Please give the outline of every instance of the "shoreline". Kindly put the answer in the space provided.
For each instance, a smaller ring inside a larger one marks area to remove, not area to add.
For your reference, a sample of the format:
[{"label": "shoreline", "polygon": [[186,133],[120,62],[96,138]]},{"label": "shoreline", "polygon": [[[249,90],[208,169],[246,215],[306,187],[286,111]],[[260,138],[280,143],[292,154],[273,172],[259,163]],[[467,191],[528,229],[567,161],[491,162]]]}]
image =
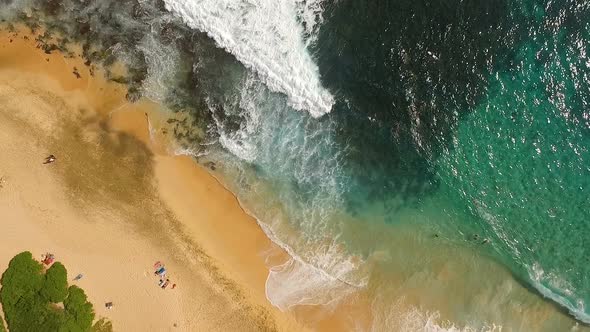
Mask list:
[{"label": "shoreline", "polygon": [[[5,31],[0,39],[6,39],[0,52],[0,60],[12,59],[2,63],[3,85],[14,85],[5,78],[17,75],[25,82],[29,79],[32,100],[45,89],[63,98],[65,104],[71,103],[83,111],[72,119],[72,114],[65,114],[72,126],[83,125],[77,133],[91,141],[101,136],[114,137],[116,148],[141,149],[140,144],[147,146],[135,162],[141,165],[145,156],[153,169],[152,179],[148,173],[141,181],[142,190],[155,188],[158,192],[139,208],[155,209],[162,216],[170,220],[170,225],[148,225],[144,231],[133,221],[123,219],[138,217],[136,211],[121,211],[119,204],[112,210],[103,204],[126,192],[125,183],[101,200],[81,185],[88,184],[100,189],[111,190],[101,175],[108,176],[109,168],[105,174],[80,173],[85,179],[75,184],[80,192],[72,192],[72,185],[66,182],[81,179],[67,179],[73,172],[66,174],[42,169],[36,170],[52,184],[39,183],[40,189],[62,191],[49,196],[62,197],[61,209],[71,212],[67,222],[53,221],[55,227],[78,227],[92,234],[125,234],[108,241],[119,241],[118,251],[123,253],[127,237],[134,238],[134,246],[141,249],[134,252],[153,252],[163,248],[178,250],[172,254],[161,253],[178,281],[178,287],[173,291],[166,291],[165,305],[171,307],[170,318],[181,321],[175,330],[181,330],[207,326],[206,319],[190,319],[192,306],[202,307],[217,296],[227,298],[219,303],[233,303],[229,309],[220,304],[217,309],[227,312],[219,316],[231,320],[241,315],[237,321],[254,317],[258,321],[253,325],[266,330],[299,330],[303,328],[291,314],[281,312],[266,300],[264,289],[269,270],[263,252],[281,253],[281,249],[270,241],[256,222],[241,206],[236,197],[203,168],[187,156],[169,156],[162,153],[162,147],[151,142],[146,121],[140,121],[145,112],[157,112],[157,105],[143,99],[132,105],[125,100],[125,86],[108,82],[97,69],[93,77],[79,56],[68,60],[57,52],[47,54],[35,47],[34,36],[20,32],[15,35]],[[103,289],[83,279],[82,284],[94,305],[98,317],[105,317],[112,320],[115,330],[137,328],[144,322],[130,319],[131,308],[124,308],[126,300],[115,300],[115,310],[105,311],[99,299],[118,287],[106,281]],[[79,242],[74,245],[61,245],[61,250],[51,249],[73,274],[89,256],[97,266],[111,266],[107,270],[124,268],[125,264],[105,263],[109,259],[86,252],[83,258],[75,256],[76,251],[89,251]],[[71,241],[73,233],[58,234],[42,225],[45,216],[41,215],[34,218],[18,217],[34,233],[52,233],[45,240],[36,241],[45,245],[38,246],[22,242],[21,246],[37,255],[41,248],[49,246],[56,248],[61,243]],[[64,123],[58,119],[43,119],[29,111],[16,114],[16,121],[29,125],[34,122],[44,128],[41,132],[50,136]],[[77,154],[83,155],[88,152],[62,144],[56,165],[74,163],[66,167],[84,172],[74,159]],[[157,299],[154,309],[141,308],[145,323],[153,328],[165,320],[160,317],[146,318],[160,313],[158,306],[161,299]],[[154,297],[153,290],[146,290],[128,282],[122,282],[134,295],[142,291]],[[37,150],[48,150],[41,137],[28,133]],[[15,171],[24,151],[12,151],[12,161]],[[81,207],[83,216],[90,222],[77,225],[75,219]],[[38,197],[38,206],[57,204],[52,198],[45,199]],[[153,263],[145,257],[142,270],[144,277]],[[209,298],[199,304],[198,296],[208,287]],[[187,262],[187,255],[198,251],[190,266],[183,267]],[[58,118],[70,110],[53,110]],[[16,226],[15,233],[11,238],[18,239],[22,230]],[[86,240],[90,242],[100,241],[97,237],[87,235]],[[92,270],[100,277],[99,269],[86,266],[85,271]],[[76,67],[80,77],[69,72],[71,66]],[[0,257],[3,266],[13,256]],[[121,221],[116,225],[110,225],[106,219]],[[129,264],[125,272],[139,274],[128,269],[138,264]],[[222,329],[219,321],[209,326]],[[7,214],[7,210],[0,205],[1,214]],[[120,255],[129,260],[136,256]],[[89,170],[96,170],[100,165],[93,165]],[[28,162],[43,155],[29,157]],[[25,196],[33,195],[33,191],[26,191]],[[4,139],[9,142],[14,137],[10,136]],[[4,116],[15,119],[12,113]],[[11,247],[6,241],[2,246]],[[196,271],[200,278],[193,278]],[[182,234],[174,234],[179,229]],[[197,283],[193,279],[203,279]],[[215,222],[221,218],[224,222]]]}]

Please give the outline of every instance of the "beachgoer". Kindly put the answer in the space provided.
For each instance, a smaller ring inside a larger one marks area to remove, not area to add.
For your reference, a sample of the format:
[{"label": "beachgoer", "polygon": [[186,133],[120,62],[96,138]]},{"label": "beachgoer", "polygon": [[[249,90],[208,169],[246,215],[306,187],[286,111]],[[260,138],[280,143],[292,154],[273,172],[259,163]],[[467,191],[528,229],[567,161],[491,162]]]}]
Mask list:
[{"label": "beachgoer", "polygon": [[175,289],[176,285],[177,284],[173,284],[171,288],[171,289]]},{"label": "beachgoer", "polygon": [[169,279],[166,279],[165,283],[160,287],[163,289],[164,289],[168,286],[169,282]]},{"label": "beachgoer", "polygon": [[158,284],[159,288],[160,287],[165,283],[165,280],[164,279],[160,279],[159,283]]},{"label": "beachgoer", "polygon": [[45,256],[45,257],[42,262],[46,265],[48,265],[52,264],[55,258],[53,254],[47,253]]},{"label": "beachgoer", "polygon": [[113,302],[107,302],[106,304],[105,302],[105,306],[107,309],[111,309],[113,306]]},{"label": "beachgoer", "polygon": [[50,155],[49,156],[45,158],[45,160],[43,164],[47,164],[55,162],[57,158],[53,155],[52,154]]},{"label": "beachgoer", "polygon": [[158,266],[155,270],[154,274],[156,275],[161,274],[164,270],[165,272],[165,267],[163,265],[159,265],[161,266]]},{"label": "beachgoer", "polygon": [[486,239],[483,240],[481,244],[486,244],[490,242],[490,240],[486,238]]},{"label": "beachgoer", "polygon": [[79,274],[72,280],[77,281],[83,278],[83,274]]}]

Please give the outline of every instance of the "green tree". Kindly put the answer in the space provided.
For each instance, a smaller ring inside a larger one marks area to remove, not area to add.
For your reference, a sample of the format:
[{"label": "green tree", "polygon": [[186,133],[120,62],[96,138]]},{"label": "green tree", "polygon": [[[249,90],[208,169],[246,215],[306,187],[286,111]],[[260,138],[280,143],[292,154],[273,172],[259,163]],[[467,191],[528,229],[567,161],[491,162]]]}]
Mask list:
[{"label": "green tree", "polygon": [[66,315],[66,319],[69,327],[76,326],[80,329],[75,331],[87,331],[91,328],[95,315],[92,304],[87,301],[87,297],[84,291],[80,288],[74,285],[68,289],[68,295],[64,302],[64,307]]},{"label": "green tree", "polygon": [[55,303],[63,302],[68,294],[67,271],[65,267],[59,262],[55,262],[46,272],[45,277],[45,281],[41,290],[41,295],[45,297],[49,301]]},{"label": "green tree", "polygon": [[101,318],[94,324],[91,330],[93,332],[112,332],[113,330],[112,323],[104,318]]},{"label": "green tree", "polygon": [[0,281],[2,288],[0,291],[0,296],[3,306],[13,307],[24,298],[34,297],[39,291],[43,285],[42,265],[34,260],[30,252],[24,252],[17,255],[10,261],[8,269],[4,272]]},{"label": "green tree", "polygon": [[[95,315],[92,305],[87,299],[86,295],[82,289],[76,286],[67,287],[67,270],[61,263],[55,262],[44,274],[42,265],[34,260],[31,252],[24,252],[17,255],[10,261],[8,269],[4,272],[1,279],[0,300],[4,312],[4,316],[10,332],[28,332],[32,331],[39,332],[82,332],[91,331]],[[112,326],[105,320],[99,320],[96,325],[98,330],[109,331]],[[4,331],[4,325],[0,320],[0,332]],[[63,302],[63,309],[57,304]]]},{"label": "green tree", "polygon": [[4,272],[0,281],[2,288],[0,291],[0,300],[2,304],[6,321],[10,330],[14,332],[26,330],[25,326],[30,323],[32,327],[38,327],[39,322],[42,322],[47,315],[46,309],[44,309],[37,299],[37,295],[43,285],[42,265],[34,260],[30,252],[24,252],[17,255],[10,261],[8,269]]}]

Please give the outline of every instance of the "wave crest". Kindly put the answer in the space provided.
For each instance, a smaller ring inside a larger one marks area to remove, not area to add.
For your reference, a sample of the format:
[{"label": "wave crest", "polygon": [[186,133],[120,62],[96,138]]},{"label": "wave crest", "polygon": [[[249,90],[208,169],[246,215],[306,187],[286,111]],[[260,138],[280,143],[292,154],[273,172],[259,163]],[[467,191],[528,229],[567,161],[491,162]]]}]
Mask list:
[{"label": "wave crest", "polygon": [[305,110],[315,117],[319,117],[329,112],[334,104],[334,97],[321,84],[318,68],[306,48],[304,34],[313,33],[320,16],[321,7],[318,1],[312,1],[312,5],[300,5],[301,1],[278,1],[266,0],[246,1],[224,0],[165,0],[166,9],[181,17],[188,26],[206,33],[220,46],[232,54],[244,65],[258,74],[265,83],[272,91],[287,94],[290,107],[299,110]]}]

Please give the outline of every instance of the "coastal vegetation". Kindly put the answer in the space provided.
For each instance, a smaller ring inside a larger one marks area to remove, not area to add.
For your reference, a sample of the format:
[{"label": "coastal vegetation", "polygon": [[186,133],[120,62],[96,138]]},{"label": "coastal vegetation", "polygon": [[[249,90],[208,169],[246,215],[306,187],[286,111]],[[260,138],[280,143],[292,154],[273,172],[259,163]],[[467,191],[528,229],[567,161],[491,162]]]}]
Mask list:
[{"label": "coastal vegetation", "polygon": [[[206,33],[200,33],[186,27],[182,21],[171,17],[165,24],[152,24],[156,18],[168,14],[163,1],[107,1],[90,5],[84,2],[68,0],[16,2],[11,5],[11,10],[0,12],[0,20],[8,31],[15,32],[23,26],[36,36],[35,40],[44,54],[62,53],[68,58],[73,58],[81,46],[81,55],[92,76],[97,68],[103,68],[106,78],[110,81],[127,86],[127,98],[131,103],[139,100],[146,91],[144,84],[149,84],[148,73],[154,70],[169,70],[161,63],[158,68],[150,68],[153,57],[152,46],[145,45],[148,36],[156,49],[175,49],[174,79],[166,82],[175,88],[167,89],[164,100],[167,109],[179,114],[178,120],[171,124],[170,133],[182,144],[193,149],[203,148],[198,142],[208,141],[212,133],[207,127],[213,120],[208,103],[212,96],[207,97],[208,82],[220,76],[235,75],[233,71],[238,64],[234,59],[216,46]],[[239,126],[239,115],[225,112],[224,107],[216,106],[216,116],[229,126]],[[211,71],[202,61],[209,63],[213,60],[225,62],[226,66]],[[118,62],[126,66],[126,75],[118,74],[116,69]],[[193,69],[199,63],[201,69],[198,73]],[[207,54],[205,60],[193,61]],[[222,106],[221,100],[215,103]]]},{"label": "coastal vegetation", "polygon": [[[64,331],[73,332],[94,330],[92,325],[95,315],[92,304],[88,301],[85,292],[76,285],[68,286],[67,271],[63,264],[55,262],[45,271],[43,265],[35,260],[30,252],[22,252],[11,260],[7,269],[3,274],[1,280],[0,299],[8,329],[12,332],[27,331]],[[95,326],[102,331],[110,330],[110,323],[100,319]],[[4,327],[0,327],[1,332]]]}]

